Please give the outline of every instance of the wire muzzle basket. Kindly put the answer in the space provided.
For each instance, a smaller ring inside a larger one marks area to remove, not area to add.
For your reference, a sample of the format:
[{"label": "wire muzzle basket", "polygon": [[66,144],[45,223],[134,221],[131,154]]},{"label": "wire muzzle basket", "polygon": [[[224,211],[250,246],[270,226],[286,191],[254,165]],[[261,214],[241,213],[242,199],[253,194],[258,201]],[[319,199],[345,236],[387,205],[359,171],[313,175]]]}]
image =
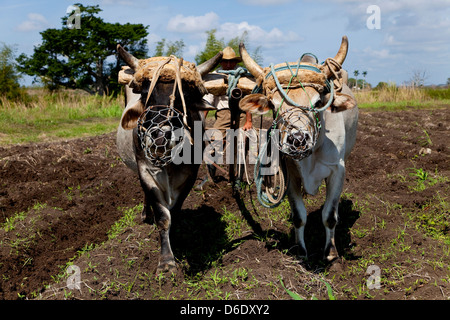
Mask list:
[{"label": "wire muzzle basket", "polygon": [[280,152],[297,160],[303,159],[310,155],[317,141],[321,126],[318,112],[313,109],[307,112],[299,108],[292,108],[279,115],[274,121],[272,127],[278,129],[278,134],[272,135]]},{"label": "wire muzzle basket", "polygon": [[173,161],[173,157],[177,154],[177,150],[181,147],[183,139],[183,132],[185,127],[183,123],[183,114],[176,109],[167,105],[155,105],[147,108],[140,116],[137,123],[138,137],[146,158],[154,165],[160,167],[166,166]]}]

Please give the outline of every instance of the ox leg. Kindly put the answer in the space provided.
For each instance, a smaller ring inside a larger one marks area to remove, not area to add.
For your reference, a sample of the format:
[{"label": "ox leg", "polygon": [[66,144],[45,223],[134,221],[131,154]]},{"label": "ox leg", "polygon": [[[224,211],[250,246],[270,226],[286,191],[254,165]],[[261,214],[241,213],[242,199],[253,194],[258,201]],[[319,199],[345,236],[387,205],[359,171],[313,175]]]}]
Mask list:
[{"label": "ox leg", "polygon": [[173,253],[171,248],[169,236],[171,224],[171,215],[169,210],[165,207],[160,204],[156,204],[154,207],[155,215],[155,219],[160,235],[160,248],[161,246],[160,259],[156,271],[157,273],[164,272],[176,272],[176,265]]},{"label": "ox leg", "polygon": [[171,222],[171,217],[170,210],[160,202],[161,194],[155,193],[152,181],[153,181],[148,172],[143,166],[140,166],[140,177],[141,185],[144,191],[145,198],[144,199],[144,207],[143,212],[148,217],[149,214],[154,217],[154,220],[158,228],[160,235],[160,248],[161,246],[160,259],[156,271],[157,273],[164,272],[176,272],[176,267],[175,260],[171,249],[169,237]]},{"label": "ox leg", "polygon": [[154,221],[154,216],[152,208],[150,204],[147,200],[147,196],[148,195],[144,194],[144,204],[143,209],[141,213],[141,219],[144,223],[145,222],[152,224]]},{"label": "ox leg", "polygon": [[339,257],[336,247],[335,242],[335,228],[338,221],[338,207],[342,190],[345,172],[345,168],[340,166],[337,170],[332,173],[331,176],[326,179],[326,199],[322,213],[322,220],[325,227],[326,235],[325,247],[324,252],[324,259],[331,262],[332,261]]},{"label": "ox leg", "polygon": [[288,189],[288,197],[290,204],[292,213],[292,217],[295,229],[295,239],[298,246],[298,256],[307,258],[307,252],[304,239],[304,232],[307,219],[307,211],[302,198],[301,188],[292,184],[290,181],[290,185]]}]

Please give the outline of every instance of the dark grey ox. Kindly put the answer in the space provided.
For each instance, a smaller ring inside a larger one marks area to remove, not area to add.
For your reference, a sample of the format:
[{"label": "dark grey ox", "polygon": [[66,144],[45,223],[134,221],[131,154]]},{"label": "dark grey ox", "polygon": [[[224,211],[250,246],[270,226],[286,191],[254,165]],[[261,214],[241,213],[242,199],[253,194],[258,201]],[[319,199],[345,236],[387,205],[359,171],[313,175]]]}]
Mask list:
[{"label": "dark grey ox", "polygon": [[[162,166],[156,165],[147,158],[142,145],[138,136],[138,120],[142,113],[150,106],[167,106],[171,105],[183,113],[184,121],[189,131],[184,138],[188,139],[197,135],[192,131],[199,128],[193,124],[196,120],[201,122],[202,138],[204,127],[204,110],[215,109],[201,99],[206,92],[202,84],[202,77],[211,71],[218,63],[222,56],[221,52],[211,59],[198,66],[174,57],[162,57],[139,60],[118,45],[117,49],[120,56],[130,68],[123,69],[119,75],[119,82],[125,84],[126,98],[126,104],[117,133],[117,145],[119,154],[126,165],[138,174],[145,196],[143,213],[143,218],[154,219],[159,229],[161,249],[157,272],[176,271],[176,265],[170,244],[169,235],[171,224],[171,215],[181,210],[182,205],[195,182],[200,164],[188,163],[177,164],[172,163]],[[181,82],[177,82],[176,68],[180,71],[178,75]],[[180,83],[183,94],[180,95]],[[179,86],[174,89],[175,82]],[[154,125],[158,126],[158,119]],[[167,131],[168,135],[174,134]]]},{"label": "dark grey ox", "polygon": [[[277,110],[281,117],[296,114],[296,119],[302,119],[309,124],[300,129],[294,125],[289,128],[278,127],[286,133],[283,141],[297,149],[308,151],[303,159],[287,156],[283,157],[289,182],[287,189],[300,256],[306,256],[307,252],[304,239],[304,230],[307,219],[307,212],[302,197],[303,193],[315,195],[324,179],[326,184],[326,198],[322,213],[322,219],[326,232],[324,258],[331,262],[338,257],[335,241],[335,228],[338,221],[338,207],[344,182],[345,170],[345,163],[356,141],[358,114],[357,104],[350,90],[346,84],[346,73],[341,67],[346,57],[348,49],[348,38],[344,36],[339,50],[334,59],[327,59],[323,65],[307,56],[300,61],[301,68],[296,69],[298,62],[291,63],[291,69],[281,70],[284,64],[275,65],[272,69],[260,67],[248,54],[243,44],[240,45],[240,54],[247,68],[262,86],[262,93],[249,95],[240,101],[240,108],[244,111],[265,113],[271,108]],[[317,114],[312,109],[324,109],[329,101],[329,107],[318,113],[321,128],[315,142],[313,137],[318,127],[313,121]],[[335,85],[335,93],[330,96],[328,85],[332,80]],[[276,70],[275,75],[279,82],[277,86],[272,70]]]}]

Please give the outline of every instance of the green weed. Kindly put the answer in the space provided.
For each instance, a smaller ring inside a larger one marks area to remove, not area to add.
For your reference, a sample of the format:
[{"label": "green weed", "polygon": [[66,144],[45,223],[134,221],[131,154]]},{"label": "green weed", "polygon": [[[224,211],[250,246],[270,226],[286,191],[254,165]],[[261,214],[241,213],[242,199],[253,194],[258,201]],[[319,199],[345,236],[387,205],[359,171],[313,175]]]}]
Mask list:
[{"label": "green weed", "polygon": [[428,172],[421,168],[408,168],[408,170],[413,170],[408,175],[416,179],[416,184],[413,186],[409,186],[410,189],[414,191],[422,191],[429,187],[436,185],[438,183],[447,182],[449,178],[441,176],[436,171],[434,175],[432,175]]},{"label": "green weed", "polygon": [[136,225],[135,219],[136,215],[142,211],[143,209],[143,204],[139,204],[132,208],[119,208],[124,214],[124,216],[113,224],[110,229],[107,233],[108,237],[110,240],[115,238],[122,233],[127,228],[129,228],[135,225]]}]

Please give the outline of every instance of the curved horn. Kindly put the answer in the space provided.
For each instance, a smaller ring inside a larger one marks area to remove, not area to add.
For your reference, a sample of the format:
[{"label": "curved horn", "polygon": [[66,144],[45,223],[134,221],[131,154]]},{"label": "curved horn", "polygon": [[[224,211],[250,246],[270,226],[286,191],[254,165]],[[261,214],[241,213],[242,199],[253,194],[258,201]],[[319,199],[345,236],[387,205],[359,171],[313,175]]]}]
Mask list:
[{"label": "curved horn", "polygon": [[[323,71],[325,74],[327,78],[328,78],[335,74],[336,70],[338,72],[342,65],[345,60],[348,50],[348,40],[347,36],[343,35],[341,45],[338,52],[334,58],[335,59],[326,59],[324,66],[325,66],[324,71]],[[335,64],[338,63],[337,65]]]},{"label": "curved horn", "polygon": [[342,65],[344,63],[348,50],[348,40],[347,36],[343,35],[341,45],[338,52],[334,58],[335,61]]},{"label": "curved horn", "polygon": [[258,78],[263,75],[263,68],[256,63],[250,56],[247,51],[243,42],[241,42],[239,46],[239,49],[240,55],[246,67],[252,75],[256,78]]},{"label": "curved horn", "polygon": [[200,74],[202,77],[209,73],[209,72],[215,68],[217,64],[221,61],[223,54],[223,53],[221,50],[220,52],[210,59],[197,66],[197,69]]},{"label": "curved horn", "polygon": [[136,58],[128,52],[119,44],[117,44],[117,50],[120,56],[125,62],[128,66],[134,70],[138,69],[139,67],[139,59]]}]

